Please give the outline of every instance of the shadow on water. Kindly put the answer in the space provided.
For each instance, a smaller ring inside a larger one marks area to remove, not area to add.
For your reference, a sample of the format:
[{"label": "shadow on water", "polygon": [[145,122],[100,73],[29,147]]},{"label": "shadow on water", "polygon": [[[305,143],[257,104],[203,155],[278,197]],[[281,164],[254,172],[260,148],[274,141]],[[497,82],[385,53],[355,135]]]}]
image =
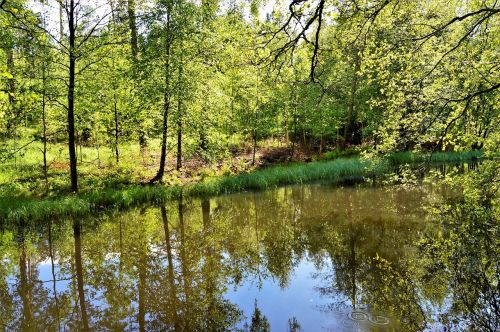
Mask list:
[{"label": "shadow on water", "polygon": [[0,232],[0,330],[92,330],[259,331],[368,331],[473,330],[496,331],[499,327],[498,267],[498,244],[492,226],[497,222],[489,209],[467,205],[456,201],[451,209],[437,219],[424,208],[437,202],[443,205],[450,200],[439,188],[421,185],[415,188],[400,188],[342,182],[343,187],[332,187],[318,184],[286,187],[259,193],[244,193],[209,199],[184,199],[162,206],[137,209],[92,220],[51,223],[35,229],[20,225]]}]

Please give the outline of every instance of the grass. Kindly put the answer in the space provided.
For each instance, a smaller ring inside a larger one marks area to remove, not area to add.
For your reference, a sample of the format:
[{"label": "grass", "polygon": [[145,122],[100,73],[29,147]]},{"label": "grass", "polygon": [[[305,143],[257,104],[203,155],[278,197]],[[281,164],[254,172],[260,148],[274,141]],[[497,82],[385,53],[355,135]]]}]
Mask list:
[{"label": "grass", "polygon": [[483,152],[476,150],[477,151],[453,152],[437,152],[432,154],[428,153],[426,154],[409,151],[393,153],[387,156],[387,158],[391,164],[395,165],[408,164],[425,163],[423,162],[440,163],[463,162],[469,161],[476,160],[484,157]]},{"label": "grass", "polygon": [[[249,190],[263,190],[275,188],[284,185],[323,180],[334,182],[349,179],[360,179],[368,176],[385,174],[398,164],[422,162],[428,160],[428,156],[406,152],[389,155],[380,162],[371,162],[357,158],[341,159],[336,159],[332,161],[320,161],[305,164],[301,163],[278,166],[232,176],[210,177],[196,183],[167,186],[159,185],[151,186],[131,185],[121,189],[99,189],[75,195],[71,194],[57,197],[40,199],[29,198],[9,197],[0,198],[0,221],[7,222],[42,222],[46,220],[69,217],[81,217],[97,212],[112,209],[123,209],[148,203],[161,203],[178,198],[181,195],[192,197],[210,196]],[[475,151],[462,153],[437,153],[432,156],[432,162],[462,162],[481,157],[481,153]]]}]

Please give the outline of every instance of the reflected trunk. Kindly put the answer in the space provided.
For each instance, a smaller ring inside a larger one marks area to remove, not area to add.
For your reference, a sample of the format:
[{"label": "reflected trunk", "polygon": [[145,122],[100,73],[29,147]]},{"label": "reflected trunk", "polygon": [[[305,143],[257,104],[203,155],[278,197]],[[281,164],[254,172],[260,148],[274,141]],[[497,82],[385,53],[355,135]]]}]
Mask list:
[{"label": "reflected trunk", "polygon": [[73,226],[74,236],[75,253],[74,258],[77,283],[78,295],[80,307],[82,323],[82,331],[89,331],[89,324],[86,306],[85,299],[84,285],[83,274],[82,253],[81,232],[81,225],[80,221],[75,221]]},{"label": "reflected trunk", "polygon": [[168,271],[168,275],[167,275],[170,294],[168,294],[169,300],[165,309],[166,317],[169,317],[173,322],[175,332],[180,330],[178,315],[177,310],[177,298],[175,281],[173,259],[171,240],[171,238],[167,213],[165,206],[161,206],[161,213],[165,236],[166,247],[167,255]]},{"label": "reflected trunk", "polygon": [[56,280],[55,266],[54,259],[53,241],[52,238],[52,224],[49,224],[48,233],[49,250],[49,254],[51,262],[51,270],[53,282],[53,286],[54,300],[56,307],[56,316],[57,330],[61,330],[60,329],[59,304],[57,295]]},{"label": "reflected trunk", "polygon": [[[190,284],[189,269],[187,265],[186,246],[187,246],[185,233],[184,216],[184,210],[182,194],[181,195],[178,204],[178,213],[180,232],[180,256],[181,270],[183,282],[184,301],[185,305],[189,303],[189,297],[190,297],[188,292]],[[184,312],[185,318],[183,322],[184,324],[183,328],[188,331],[190,330],[189,326],[189,319],[190,315],[188,311],[189,306],[186,306]]]},{"label": "reflected trunk", "polygon": [[216,312],[216,303],[214,294],[216,286],[216,281],[213,275],[215,269],[214,254],[214,249],[211,237],[212,233],[212,228],[210,216],[210,200],[204,198],[201,203],[203,223],[203,231],[205,239],[206,247],[205,249],[206,263],[203,267],[203,274],[206,281],[205,285],[206,301],[208,306],[206,314],[207,316],[207,331],[212,331],[216,330],[216,325],[214,319]]},{"label": "reflected trunk", "polygon": [[20,230],[19,233],[20,234],[19,241],[19,247],[21,252],[19,258],[19,268],[20,278],[19,282],[18,291],[20,295],[22,303],[22,316],[21,331],[32,331],[34,328],[33,316],[32,299],[32,284],[29,275],[29,264],[30,260],[27,255],[26,242],[25,238],[24,231]]}]

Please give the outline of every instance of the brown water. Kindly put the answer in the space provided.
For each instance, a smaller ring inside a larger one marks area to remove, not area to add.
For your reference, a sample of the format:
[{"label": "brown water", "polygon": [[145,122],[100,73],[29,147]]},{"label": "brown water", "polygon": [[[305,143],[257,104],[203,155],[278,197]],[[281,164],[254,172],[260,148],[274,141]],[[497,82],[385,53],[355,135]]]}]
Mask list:
[{"label": "brown water", "polygon": [[446,325],[456,330],[466,329],[460,320],[462,313],[454,307],[454,294],[449,277],[443,276],[444,266],[436,269],[432,256],[422,254],[422,240],[442,235],[442,230],[424,208],[441,196],[432,188],[377,188],[364,185],[337,187],[317,184],[287,187],[260,193],[244,193],[203,200],[194,199],[171,203],[163,207],[149,207],[83,221],[53,222],[39,228],[13,227],[0,231],[0,330],[55,331],[77,330],[218,331],[230,330],[273,331],[442,331]]}]

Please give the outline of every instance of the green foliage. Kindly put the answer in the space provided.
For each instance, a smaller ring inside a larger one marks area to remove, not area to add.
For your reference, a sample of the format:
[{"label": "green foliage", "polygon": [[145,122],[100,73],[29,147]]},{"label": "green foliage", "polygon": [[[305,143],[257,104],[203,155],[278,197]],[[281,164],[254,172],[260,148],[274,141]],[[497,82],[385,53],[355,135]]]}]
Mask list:
[{"label": "green foliage", "polygon": [[[184,0],[110,2],[98,8],[96,4],[78,5],[84,16],[78,30],[75,96],[75,133],[80,189],[84,192],[123,188],[152,179],[159,165],[162,140],[165,135],[166,173],[163,180],[168,184],[178,186],[212,174],[233,174],[251,169],[244,161],[249,159],[259,164],[259,155],[253,156],[254,150],[279,147],[293,159],[329,160],[361,154],[386,156],[390,163],[458,162],[488,155],[497,157],[500,123],[498,47],[500,40],[494,30],[499,18],[498,4],[492,0],[464,2],[460,0],[343,2],[337,9],[333,2],[316,2],[303,13],[306,17],[315,6],[324,6],[324,16],[314,15],[303,34],[286,23],[290,8],[279,1],[270,11],[270,2],[191,2]],[[59,1],[51,0],[35,5],[32,0],[6,1],[0,11],[0,193],[10,196],[47,197],[68,193],[68,61],[69,40],[66,27],[60,32],[51,18],[59,18],[65,26],[67,10],[59,17]],[[220,184],[207,183],[195,191],[220,193],[233,190],[271,187],[276,184],[308,181],[308,175],[282,176],[289,171],[275,171],[276,181],[259,172]],[[135,46],[130,34],[134,26],[138,33]],[[295,8],[301,13],[305,4],[301,1]],[[311,178],[322,178],[311,168]],[[129,9],[137,13],[129,18]]]}]

